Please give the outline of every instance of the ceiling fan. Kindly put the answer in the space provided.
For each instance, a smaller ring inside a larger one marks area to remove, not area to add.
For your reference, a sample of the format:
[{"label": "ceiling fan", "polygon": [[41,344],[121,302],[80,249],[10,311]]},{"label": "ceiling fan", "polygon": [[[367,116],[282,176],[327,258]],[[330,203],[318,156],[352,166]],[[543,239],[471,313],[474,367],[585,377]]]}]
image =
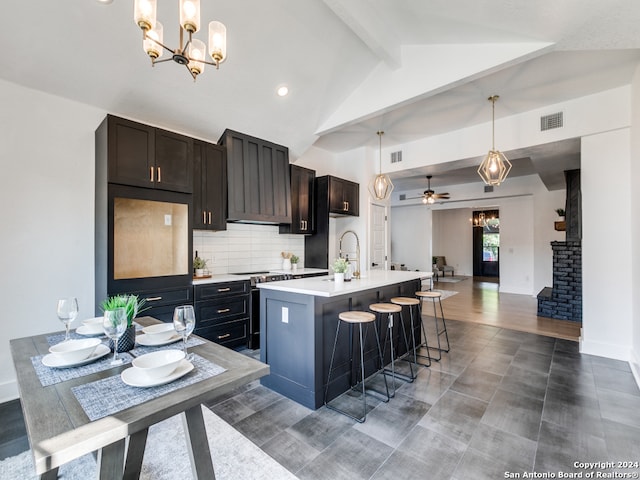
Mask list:
[{"label": "ceiling fan", "polygon": [[[431,204],[435,203],[435,200],[442,199],[449,199],[449,193],[443,193],[437,194],[431,189],[430,182],[432,175],[427,175],[426,177],[428,181],[428,189],[424,191],[422,198],[422,203],[427,204]],[[421,197],[416,197],[419,198]]]}]

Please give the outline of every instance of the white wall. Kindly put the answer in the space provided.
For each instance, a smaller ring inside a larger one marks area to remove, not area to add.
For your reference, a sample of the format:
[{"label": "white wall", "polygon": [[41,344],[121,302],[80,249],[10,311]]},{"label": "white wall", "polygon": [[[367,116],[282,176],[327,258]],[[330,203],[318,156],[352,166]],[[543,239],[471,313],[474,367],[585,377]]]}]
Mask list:
[{"label": "white wall", "polygon": [[635,293],[632,296],[632,349],[630,361],[637,383],[640,387],[640,294],[640,247],[640,201],[640,162],[640,66],[635,71],[632,87],[632,102],[631,154],[630,177],[631,185],[635,186],[631,190],[631,204],[630,221],[632,257],[631,261],[632,277],[631,291]]},{"label": "white wall", "polygon": [[393,207],[390,214],[391,246],[391,263],[404,264],[410,270],[431,271],[432,243],[432,211],[421,204],[421,206]]},{"label": "white wall", "polygon": [[465,208],[463,209],[457,209],[437,210],[433,211],[433,256],[445,256],[447,264],[454,267],[454,275],[473,276],[473,233],[470,220],[472,213],[472,209]]},{"label": "white wall", "polygon": [[624,360],[630,360],[632,341],[632,301],[634,294],[632,287],[631,265],[633,260],[631,245],[631,225],[638,220],[631,216],[630,143],[630,129],[625,128],[582,138],[582,158],[581,181],[583,216],[583,239],[582,243],[583,273],[583,333],[581,347],[583,352]]},{"label": "white wall", "polygon": [[55,313],[56,299],[66,296],[77,296],[80,309],[79,319],[93,317],[94,292],[94,131],[106,113],[94,108],[31,90],[0,80],[0,161],[2,172],[0,183],[0,217],[2,221],[2,234],[0,238],[0,290],[2,294],[3,318],[0,341],[0,403],[18,396],[9,344],[10,339],[44,333],[64,328]]}]

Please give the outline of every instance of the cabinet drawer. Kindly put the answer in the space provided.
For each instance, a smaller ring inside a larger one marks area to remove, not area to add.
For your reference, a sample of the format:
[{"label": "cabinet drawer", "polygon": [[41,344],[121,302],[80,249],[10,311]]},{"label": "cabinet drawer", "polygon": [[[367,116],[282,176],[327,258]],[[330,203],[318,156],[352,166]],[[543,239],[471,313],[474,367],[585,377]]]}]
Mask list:
[{"label": "cabinet drawer", "polygon": [[250,285],[249,281],[236,281],[234,282],[215,283],[195,286],[195,300],[197,301],[206,300],[223,296],[239,295],[244,294],[249,294],[250,290]]},{"label": "cabinet drawer", "polygon": [[132,294],[136,294],[142,299],[146,299],[146,306],[151,307],[156,307],[170,305],[192,304],[193,300],[192,287],[190,286],[176,288],[131,292]]},{"label": "cabinet drawer", "polygon": [[206,327],[199,327],[194,330],[195,334],[202,337],[219,344],[227,346],[236,346],[246,344],[248,337],[248,319],[229,322],[217,325],[213,325]]},{"label": "cabinet drawer", "polygon": [[217,324],[249,316],[249,297],[245,295],[239,295],[241,296],[224,297],[214,300],[196,302],[195,306],[197,327],[204,327],[208,325]]}]

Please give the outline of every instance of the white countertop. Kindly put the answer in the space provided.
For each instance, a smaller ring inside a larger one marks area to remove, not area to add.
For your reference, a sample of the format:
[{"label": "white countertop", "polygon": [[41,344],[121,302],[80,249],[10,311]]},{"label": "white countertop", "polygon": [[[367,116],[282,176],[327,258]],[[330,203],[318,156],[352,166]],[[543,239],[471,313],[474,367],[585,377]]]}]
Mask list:
[{"label": "white countertop", "polygon": [[[192,285],[201,285],[215,283],[220,283],[236,281],[249,280],[252,275],[246,274],[233,274],[229,273],[227,274],[215,274],[210,277],[212,278],[195,279],[192,281]],[[273,270],[269,271],[269,274],[281,274],[304,275],[310,275],[323,273],[328,274],[328,269],[308,268],[300,268],[295,271],[291,270]]]},{"label": "white countertop", "polygon": [[417,279],[426,279],[432,277],[433,272],[413,271],[381,270],[367,271],[366,275],[359,279],[353,279],[338,286],[333,280],[333,276],[313,277],[291,280],[262,283],[256,285],[261,289],[303,294],[325,297],[337,296],[360,291],[371,289]]}]

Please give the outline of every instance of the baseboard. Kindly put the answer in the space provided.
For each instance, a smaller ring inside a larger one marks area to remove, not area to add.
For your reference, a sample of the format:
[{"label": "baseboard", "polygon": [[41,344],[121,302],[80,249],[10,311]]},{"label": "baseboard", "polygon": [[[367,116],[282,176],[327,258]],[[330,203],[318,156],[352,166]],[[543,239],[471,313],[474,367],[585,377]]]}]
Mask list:
[{"label": "baseboard", "polygon": [[630,362],[631,358],[631,349],[623,347],[617,344],[612,344],[600,342],[587,341],[581,335],[580,340],[580,352],[583,353],[597,356]]},{"label": "baseboard", "polygon": [[16,380],[11,381],[0,384],[0,403],[3,403],[19,398],[19,393]]},{"label": "baseboard", "polygon": [[640,389],[640,357],[638,356],[638,352],[633,348],[630,353],[631,359],[630,357],[629,363],[636,382]]}]

